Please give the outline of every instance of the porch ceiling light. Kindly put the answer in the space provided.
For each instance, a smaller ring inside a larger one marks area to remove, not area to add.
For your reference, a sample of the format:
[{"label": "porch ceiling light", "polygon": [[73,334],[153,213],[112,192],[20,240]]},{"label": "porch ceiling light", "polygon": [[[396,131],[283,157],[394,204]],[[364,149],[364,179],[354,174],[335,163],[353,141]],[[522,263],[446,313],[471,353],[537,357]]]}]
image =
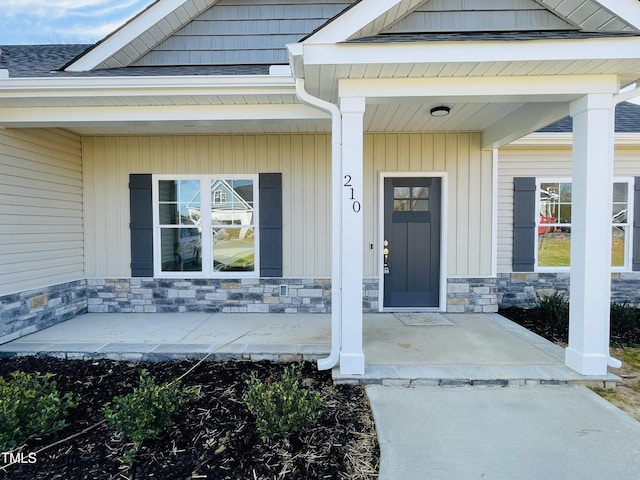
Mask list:
[{"label": "porch ceiling light", "polygon": [[447,116],[450,112],[450,108],[446,106],[438,106],[431,108],[430,113],[431,116],[436,117],[442,117]]}]

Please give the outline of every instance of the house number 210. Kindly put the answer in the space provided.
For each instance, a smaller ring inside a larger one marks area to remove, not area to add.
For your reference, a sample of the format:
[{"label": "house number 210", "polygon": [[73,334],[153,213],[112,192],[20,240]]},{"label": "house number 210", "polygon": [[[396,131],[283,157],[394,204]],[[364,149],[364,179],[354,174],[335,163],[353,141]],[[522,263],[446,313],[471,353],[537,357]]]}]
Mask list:
[{"label": "house number 210", "polygon": [[351,175],[344,175],[345,182],[343,187],[347,187],[350,191],[350,195],[348,199],[353,201],[352,206],[352,208],[355,213],[359,213],[361,209],[361,205],[360,201],[356,200],[354,194],[354,189],[351,183],[352,178]]}]

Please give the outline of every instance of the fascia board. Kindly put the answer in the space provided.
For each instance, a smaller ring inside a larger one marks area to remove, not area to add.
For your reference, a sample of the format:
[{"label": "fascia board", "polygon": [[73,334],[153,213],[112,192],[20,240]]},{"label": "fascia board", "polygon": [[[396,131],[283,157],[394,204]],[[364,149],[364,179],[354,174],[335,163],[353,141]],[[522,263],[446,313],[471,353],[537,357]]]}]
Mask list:
[{"label": "fascia board", "polygon": [[306,39],[303,43],[334,43],[343,42],[359,31],[367,25],[375,21],[396,6],[407,0],[362,0],[362,1],[343,13],[327,25],[317,32]]},{"label": "fascia board", "polygon": [[41,125],[79,124],[90,122],[100,123],[157,122],[214,121],[249,120],[318,120],[331,119],[328,114],[302,104],[289,105],[273,104],[262,104],[258,105],[216,105],[214,109],[209,105],[159,106],[148,106],[144,107],[134,106],[85,107],[27,108],[0,108],[0,124],[13,127]]},{"label": "fascia board", "polygon": [[637,30],[640,31],[640,3],[636,0],[595,0],[595,2],[612,13],[617,16],[625,22],[632,26]]},{"label": "fascia board", "polygon": [[554,76],[468,77],[447,77],[380,79],[340,79],[339,84],[339,97],[349,97],[362,96],[369,99],[395,97],[464,97],[504,99],[508,101],[510,97],[553,96],[572,96],[596,93],[615,94],[618,90],[617,75],[556,75]]},{"label": "fascia board", "polygon": [[114,32],[81,57],[67,67],[65,70],[75,72],[90,71],[130,43],[154,25],[189,1],[190,0],[160,0],[154,4]]},{"label": "fascia board", "polygon": [[304,78],[304,49],[303,45],[299,43],[293,44],[286,44],[289,58],[289,63],[291,67],[292,74],[294,78]]},{"label": "fascia board", "polygon": [[347,65],[370,64],[461,63],[537,61],[556,61],[636,59],[640,60],[640,37],[624,37],[622,38],[604,38],[518,41],[480,41],[389,43],[385,44],[359,43],[313,45],[304,44],[305,65]]},{"label": "fascia board", "polygon": [[295,94],[295,83],[293,77],[279,76],[191,76],[187,77],[103,77],[37,78],[5,79],[0,80],[0,98],[10,98],[26,94],[31,97],[61,96],[105,96],[134,95],[138,96],[218,94],[228,95],[237,94]]}]

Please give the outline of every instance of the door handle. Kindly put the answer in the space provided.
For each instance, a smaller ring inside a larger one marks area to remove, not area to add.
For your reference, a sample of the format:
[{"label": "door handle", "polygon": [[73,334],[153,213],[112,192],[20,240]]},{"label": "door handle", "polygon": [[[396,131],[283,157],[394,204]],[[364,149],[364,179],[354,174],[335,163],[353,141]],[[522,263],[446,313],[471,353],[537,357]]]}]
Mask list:
[{"label": "door handle", "polygon": [[389,250],[388,245],[389,247],[389,242],[386,240],[384,240],[384,246],[383,251],[384,259],[383,268],[384,274],[389,274],[390,270],[388,264],[388,260]]}]

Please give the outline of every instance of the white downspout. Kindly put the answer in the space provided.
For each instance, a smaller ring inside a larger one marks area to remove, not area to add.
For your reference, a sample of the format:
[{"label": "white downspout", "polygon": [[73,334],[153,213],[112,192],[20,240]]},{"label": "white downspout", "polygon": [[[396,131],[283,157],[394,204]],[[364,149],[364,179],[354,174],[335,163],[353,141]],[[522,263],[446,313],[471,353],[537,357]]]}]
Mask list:
[{"label": "white downspout", "polygon": [[329,112],[332,117],[332,160],[331,167],[332,177],[331,181],[332,189],[332,264],[331,283],[332,287],[331,306],[331,351],[327,358],[318,359],[318,370],[326,370],[331,369],[338,363],[342,346],[341,338],[342,322],[342,281],[341,260],[342,256],[341,245],[341,205],[340,201],[342,186],[341,178],[342,166],[342,121],[340,109],[334,104],[310,95],[305,89],[305,82],[304,78],[297,78],[296,83],[296,94],[301,101],[316,108]]}]

